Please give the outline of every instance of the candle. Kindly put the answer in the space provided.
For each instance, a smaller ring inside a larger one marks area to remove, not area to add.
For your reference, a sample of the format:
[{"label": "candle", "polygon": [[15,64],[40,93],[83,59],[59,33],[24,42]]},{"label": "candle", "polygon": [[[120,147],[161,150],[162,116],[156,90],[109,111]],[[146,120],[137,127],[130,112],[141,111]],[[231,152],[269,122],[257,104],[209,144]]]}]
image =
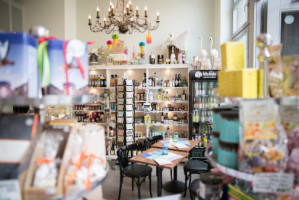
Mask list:
[{"label": "candle", "polygon": [[97,18],[100,18],[99,12],[100,10],[98,6],[97,5],[97,10],[96,8],[97,14]]},{"label": "candle", "polygon": [[111,7],[109,7],[108,10],[108,15],[111,16]]},{"label": "candle", "polygon": [[159,12],[157,12],[157,21],[159,21]]},{"label": "candle", "polygon": [[106,18],[104,18],[104,25],[106,25]]},{"label": "candle", "polygon": [[144,11],[145,13],[145,17],[147,17],[147,6],[145,6]]},{"label": "candle", "polygon": [[139,7],[138,9],[138,6],[136,6],[136,16],[138,17],[139,16],[138,11]]},{"label": "candle", "polygon": [[128,3],[126,9],[127,15],[129,15],[129,5]]},{"label": "candle", "polygon": [[88,25],[91,25],[91,16],[90,13],[88,17],[89,21]]},{"label": "candle", "polygon": [[131,0],[129,2],[130,11],[132,11],[132,4]]},{"label": "candle", "polygon": [[112,3],[111,9],[111,13],[113,16],[113,13],[114,7]]}]

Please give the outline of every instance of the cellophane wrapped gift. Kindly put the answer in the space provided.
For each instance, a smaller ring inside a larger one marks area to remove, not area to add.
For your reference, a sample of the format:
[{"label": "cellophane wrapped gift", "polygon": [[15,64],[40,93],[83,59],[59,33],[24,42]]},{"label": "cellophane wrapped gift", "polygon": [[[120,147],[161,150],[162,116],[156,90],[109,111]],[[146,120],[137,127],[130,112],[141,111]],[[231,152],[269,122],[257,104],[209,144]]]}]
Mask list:
[{"label": "cellophane wrapped gift", "polygon": [[66,151],[64,162],[66,171],[64,181],[64,193],[71,193],[72,191],[89,190],[94,187],[96,183],[103,179],[106,175],[106,162],[105,139],[105,132],[103,127],[94,125],[89,125],[87,126],[79,126],[74,128],[69,139]]},{"label": "cellophane wrapped gift", "polygon": [[280,118],[278,114],[278,106],[273,99],[265,99],[261,100],[244,100],[241,102],[240,117],[240,133],[239,156],[239,170],[244,172],[251,173],[280,172],[284,171],[288,157],[287,148],[287,140],[285,132],[280,122]]},{"label": "cellophane wrapped gift", "polygon": [[24,185],[24,200],[32,200],[47,199],[57,195],[62,195],[62,187],[63,183],[62,180],[64,168],[61,162],[69,135],[70,130],[71,130],[70,126],[59,127],[57,126],[49,126],[42,134],[35,148],[31,161],[29,168],[26,174],[26,179]]},{"label": "cellophane wrapped gift", "polygon": [[63,136],[59,135],[56,135],[49,133],[45,135],[45,139],[43,145],[44,146],[43,157],[35,162],[38,166],[37,170],[36,170],[33,183],[33,187],[48,188],[53,188],[55,187],[58,174],[58,167],[61,163],[61,159],[56,157],[59,147],[59,145],[63,139]]},{"label": "cellophane wrapped gift", "polygon": [[289,158],[287,166],[287,172],[294,173],[295,177],[295,184],[299,186],[299,108],[297,104],[293,105],[292,104],[284,105],[284,103],[281,104],[280,109],[281,122],[287,135],[288,141],[288,148]]}]

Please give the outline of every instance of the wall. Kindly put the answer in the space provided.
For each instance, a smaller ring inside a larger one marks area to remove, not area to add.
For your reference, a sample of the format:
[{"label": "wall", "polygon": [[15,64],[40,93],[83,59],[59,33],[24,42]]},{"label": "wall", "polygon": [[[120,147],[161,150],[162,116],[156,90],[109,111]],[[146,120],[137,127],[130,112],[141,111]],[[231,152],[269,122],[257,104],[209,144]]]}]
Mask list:
[{"label": "wall", "polygon": [[71,39],[75,39],[78,37],[76,36],[77,30],[77,25],[76,21],[77,7],[76,0],[64,0],[65,16],[65,39],[69,40]]},{"label": "wall", "polygon": [[215,0],[215,44],[220,50],[220,45],[224,43],[232,40],[232,13],[233,1],[231,0]]},{"label": "wall", "polygon": [[[133,0],[133,7],[136,8],[136,2],[138,2],[139,10],[142,14],[145,4],[148,8],[149,18],[152,21],[156,19],[156,12],[160,11],[160,26],[157,31],[152,31],[152,44],[145,47],[146,59],[152,50],[156,54],[164,53],[166,56],[166,46],[165,41],[171,32],[176,36],[188,29],[189,31],[189,50],[187,54],[189,62],[192,62],[193,56],[199,55],[200,47],[199,35],[203,35],[203,47],[209,51],[210,45],[209,38],[210,36],[215,37],[215,0],[155,0]],[[90,13],[94,21],[95,18],[97,5],[99,5],[101,12],[101,20],[103,20],[103,11],[106,15],[107,12],[109,1],[105,0],[88,0],[88,4],[86,0],[77,0],[77,37],[83,40],[94,41],[97,43],[89,48],[95,48],[101,46],[106,46],[106,41],[111,39],[111,35],[102,32],[98,33],[94,33],[89,30],[88,23],[88,14]],[[138,43],[141,41],[145,41],[146,33],[134,33],[132,34],[120,35],[120,39],[124,40],[129,49],[129,54],[130,56],[134,45],[139,51]]]},{"label": "wall", "polygon": [[23,31],[29,32],[28,31],[32,26],[36,25],[40,25],[45,27],[49,29],[50,31],[50,35],[53,36],[60,38],[65,38],[65,21],[64,0],[23,0]]}]

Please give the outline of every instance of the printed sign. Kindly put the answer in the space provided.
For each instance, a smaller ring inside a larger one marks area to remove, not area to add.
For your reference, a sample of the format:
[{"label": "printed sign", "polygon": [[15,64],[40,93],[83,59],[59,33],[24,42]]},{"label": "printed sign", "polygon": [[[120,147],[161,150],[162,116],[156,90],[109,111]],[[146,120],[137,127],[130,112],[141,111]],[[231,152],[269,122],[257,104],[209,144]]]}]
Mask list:
[{"label": "printed sign", "polygon": [[268,193],[291,193],[294,182],[294,174],[282,173],[258,173],[254,175],[253,182],[253,192]]}]

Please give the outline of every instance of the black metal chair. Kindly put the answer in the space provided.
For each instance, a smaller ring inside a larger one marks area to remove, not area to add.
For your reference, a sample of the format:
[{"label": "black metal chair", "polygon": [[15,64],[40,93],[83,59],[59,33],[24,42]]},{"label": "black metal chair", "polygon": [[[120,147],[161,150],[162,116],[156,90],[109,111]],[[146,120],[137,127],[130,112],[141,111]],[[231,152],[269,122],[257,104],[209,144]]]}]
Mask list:
[{"label": "black metal chair", "polygon": [[197,195],[197,191],[199,190],[199,185],[200,179],[197,179],[193,180],[189,186],[189,188],[190,196],[191,200],[194,200]]},{"label": "black metal chair", "polygon": [[[191,178],[192,174],[199,174],[209,172],[212,167],[204,156],[204,154],[205,148],[201,147],[195,147],[190,151],[189,155],[189,159],[190,159],[184,166],[185,183],[185,187],[184,198],[186,195],[187,187],[187,183],[189,179],[189,189],[191,185]],[[191,191],[190,194],[191,196]]]},{"label": "black metal chair", "polygon": [[144,165],[136,164],[137,163],[131,164],[129,163],[129,159],[134,156],[133,155],[133,150],[137,150],[137,143],[136,145],[135,143],[130,145],[124,146],[117,151],[118,160],[120,169],[120,181],[119,194],[118,199],[120,200],[121,193],[123,180],[124,177],[128,177],[132,179],[132,191],[134,191],[134,182],[135,182],[138,188],[138,196],[139,200],[141,198],[140,189],[140,188],[143,181],[144,183],[147,176],[149,180],[149,189],[151,197],[152,197],[151,184],[151,176],[152,168],[148,166]]}]

